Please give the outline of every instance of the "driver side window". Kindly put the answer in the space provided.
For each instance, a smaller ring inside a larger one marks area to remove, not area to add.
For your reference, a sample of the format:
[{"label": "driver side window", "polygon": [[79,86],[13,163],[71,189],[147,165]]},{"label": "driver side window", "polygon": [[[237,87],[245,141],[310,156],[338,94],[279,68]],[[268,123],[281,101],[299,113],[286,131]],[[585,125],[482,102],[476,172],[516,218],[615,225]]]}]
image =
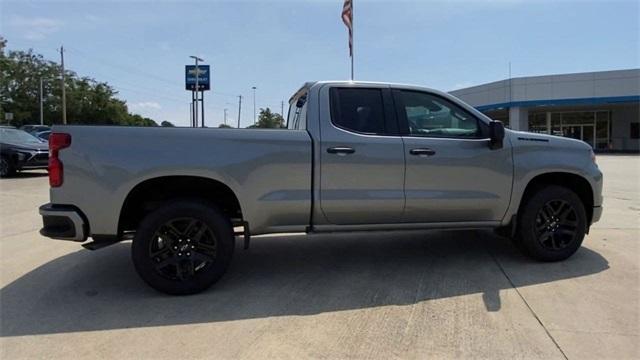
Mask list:
[{"label": "driver side window", "polygon": [[479,137],[480,131],[477,118],[472,115],[458,106],[443,98],[426,93],[405,90],[397,92],[401,99],[402,109],[406,118],[408,125],[409,134],[413,136],[438,137],[473,138]]}]

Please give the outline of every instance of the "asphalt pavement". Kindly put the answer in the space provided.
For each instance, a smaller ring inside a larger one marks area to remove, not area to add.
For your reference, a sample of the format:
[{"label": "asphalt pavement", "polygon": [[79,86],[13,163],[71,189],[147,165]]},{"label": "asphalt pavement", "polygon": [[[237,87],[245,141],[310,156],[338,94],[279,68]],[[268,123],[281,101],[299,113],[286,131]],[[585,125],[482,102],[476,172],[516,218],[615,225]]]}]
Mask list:
[{"label": "asphalt pavement", "polygon": [[46,172],[31,172],[0,182],[0,359],[41,358],[119,358],[124,359],[213,358],[217,359],[254,358],[359,358],[385,359],[394,358],[511,358],[605,359],[640,358],[640,156],[598,156],[598,162],[605,175],[605,208],[603,218],[591,230],[582,247],[572,258],[560,263],[538,263],[521,255],[509,241],[485,231],[435,231],[269,236],[253,238],[250,251],[242,251],[240,240],[232,265],[222,281],[204,293],[186,297],[167,296],[150,289],[137,277],[130,259],[130,243],[126,242],[92,252],[75,243],[47,239],[37,233],[42,224],[36,208],[49,200]]}]

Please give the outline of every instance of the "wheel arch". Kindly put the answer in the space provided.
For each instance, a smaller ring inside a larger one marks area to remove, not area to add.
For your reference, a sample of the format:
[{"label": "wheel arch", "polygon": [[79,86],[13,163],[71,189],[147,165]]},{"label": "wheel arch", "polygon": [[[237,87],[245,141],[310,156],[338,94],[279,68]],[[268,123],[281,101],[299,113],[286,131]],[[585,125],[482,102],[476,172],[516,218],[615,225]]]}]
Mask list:
[{"label": "wheel arch", "polygon": [[146,179],[135,185],[128,193],[121,207],[118,222],[118,232],[120,236],[126,231],[135,230],[144,216],[157,208],[167,201],[179,198],[196,198],[209,201],[217,206],[227,216],[234,221],[242,221],[243,214],[239,199],[232,189],[221,181],[206,177],[190,175],[167,175]]},{"label": "wheel arch", "polygon": [[584,205],[587,216],[587,224],[590,224],[593,216],[594,194],[592,186],[586,178],[577,174],[566,172],[549,172],[536,175],[529,181],[524,189],[518,208],[518,213],[521,213],[521,209],[538,190],[546,186],[552,185],[556,185],[565,187],[576,193]]}]

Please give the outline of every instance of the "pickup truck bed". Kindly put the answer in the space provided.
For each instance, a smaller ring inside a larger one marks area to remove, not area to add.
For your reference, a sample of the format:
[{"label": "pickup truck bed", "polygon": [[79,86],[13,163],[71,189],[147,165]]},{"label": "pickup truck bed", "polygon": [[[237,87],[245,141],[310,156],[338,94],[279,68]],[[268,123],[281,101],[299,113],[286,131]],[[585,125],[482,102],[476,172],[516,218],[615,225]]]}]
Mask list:
[{"label": "pickup truck bed", "polygon": [[[61,151],[65,180],[62,186],[51,190],[51,202],[55,204],[68,204],[79,208],[90,221],[91,235],[113,235],[117,233],[122,209],[128,199],[146,186],[157,187],[157,179],[163,178],[169,182],[157,191],[189,190],[189,179],[197,178],[216,186],[225,186],[236,195],[245,219],[251,219],[251,232],[255,234],[282,231],[303,231],[308,224],[311,205],[311,176],[312,158],[311,140],[307,131],[232,129],[166,128],[70,126],[55,129],[70,134],[73,140],[70,149]],[[200,196],[199,189],[194,189],[193,196]]]}]

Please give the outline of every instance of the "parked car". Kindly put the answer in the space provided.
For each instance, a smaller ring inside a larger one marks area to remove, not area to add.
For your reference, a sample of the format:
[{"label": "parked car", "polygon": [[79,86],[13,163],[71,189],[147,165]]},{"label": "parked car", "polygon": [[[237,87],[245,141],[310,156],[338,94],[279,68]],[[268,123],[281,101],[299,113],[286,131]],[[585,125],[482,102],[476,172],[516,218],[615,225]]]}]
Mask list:
[{"label": "parked car", "polygon": [[39,132],[51,130],[51,127],[43,125],[24,125],[20,127],[20,129],[32,134]]},{"label": "parked car", "polygon": [[17,171],[39,169],[46,169],[48,165],[48,157],[49,153],[47,143],[24,131],[10,127],[3,127],[0,127],[0,176],[5,177],[13,175]]},{"label": "parked car", "polygon": [[43,141],[48,141],[51,131],[49,130],[45,130],[47,131],[42,131],[34,133],[33,135]]},{"label": "parked car", "polygon": [[416,229],[493,229],[515,240],[528,256],[544,261],[565,260],[578,250],[591,224],[599,220],[602,210],[602,177],[590,146],[581,141],[547,135],[512,131],[449,94],[421,87],[382,83],[348,82],[315,82],[306,84],[291,97],[287,130],[104,127],[96,126],[55,126],[49,140],[51,149],[50,184],[51,202],[40,207],[44,225],[41,233],[47,237],[84,242],[90,236],[94,241],[83,246],[93,250],[126,239],[132,239],[132,258],[138,274],[153,288],[170,294],[189,294],[205,290],[224,274],[234,251],[235,235],[243,237],[247,248],[252,235],[286,232],[332,232]]}]

